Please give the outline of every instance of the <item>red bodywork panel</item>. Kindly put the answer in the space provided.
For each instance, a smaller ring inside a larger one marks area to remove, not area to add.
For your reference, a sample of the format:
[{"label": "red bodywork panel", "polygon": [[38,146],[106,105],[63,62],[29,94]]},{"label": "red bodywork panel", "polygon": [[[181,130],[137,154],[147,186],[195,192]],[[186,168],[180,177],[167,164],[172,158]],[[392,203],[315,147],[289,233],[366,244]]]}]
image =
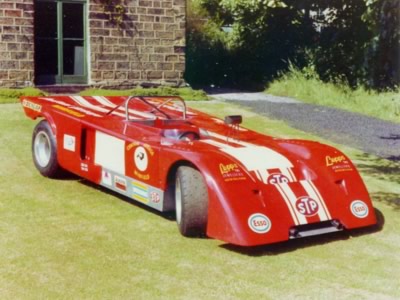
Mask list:
[{"label": "red bodywork panel", "polygon": [[[363,181],[349,158],[335,148],[315,142],[300,140],[285,140],[263,135],[234,124],[226,124],[221,120],[198,111],[186,108],[183,101],[177,97],[117,97],[47,96],[43,97],[22,97],[21,102],[27,116],[33,119],[44,118],[50,123],[57,140],[57,155],[59,163],[64,169],[140,202],[160,211],[174,210],[174,201],[168,196],[167,189],[178,166],[190,164],[201,172],[207,184],[209,197],[207,235],[232,244],[250,246],[272,243],[300,237],[377,224],[374,209]],[[179,138],[187,133],[189,138]]]}]

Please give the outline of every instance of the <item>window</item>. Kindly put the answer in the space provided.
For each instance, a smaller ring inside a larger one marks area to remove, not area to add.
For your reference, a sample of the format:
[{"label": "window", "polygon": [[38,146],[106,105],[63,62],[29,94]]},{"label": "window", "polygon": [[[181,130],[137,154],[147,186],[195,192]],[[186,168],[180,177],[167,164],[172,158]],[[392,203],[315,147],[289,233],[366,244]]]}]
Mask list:
[{"label": "window", "polygon": [[36,84],[87,83],[86,41],[86,1],[80,0],[36,0],[35,5],[35,72]]}]

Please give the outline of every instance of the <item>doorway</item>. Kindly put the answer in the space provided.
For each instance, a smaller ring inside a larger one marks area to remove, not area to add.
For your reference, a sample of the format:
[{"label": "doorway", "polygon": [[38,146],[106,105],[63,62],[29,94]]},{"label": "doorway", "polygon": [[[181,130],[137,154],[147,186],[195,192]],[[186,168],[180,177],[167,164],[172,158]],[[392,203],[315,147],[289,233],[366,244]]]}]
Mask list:
[{"label": "doorway", "polygon": [[35,0],[35,7],[34,25],[35,43],[35,83],[38,85],[61,84],[87,84],[86,25],[86,1],[80,0]]}]

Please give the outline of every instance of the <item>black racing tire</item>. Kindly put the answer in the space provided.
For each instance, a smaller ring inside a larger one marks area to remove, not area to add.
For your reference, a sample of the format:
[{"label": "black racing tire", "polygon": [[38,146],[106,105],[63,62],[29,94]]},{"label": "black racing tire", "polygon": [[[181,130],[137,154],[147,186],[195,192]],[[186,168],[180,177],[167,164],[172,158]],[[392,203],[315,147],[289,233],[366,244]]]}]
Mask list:
[{"label": "black racing tire", "polygon": [[206,234],[208,215],[208,195],[206,183],[203,177],[199,171],[191,167],[186,166],[182,166],[178,168],[176,175],[175,190],[175,197],[176,219],[179,230],[183,236],[190,237],[196,237],[205,236]]},{"label": "black racing tire", "polygon": [[43,120],[38,123],[34,129],[32,137],[32,153],[34,165],[43,176],[51,178],[58,178],[63,175],[63,171],[58,162],[57,157],[57,146],[56,139],[53,133],[49,124],[46,120]]}]

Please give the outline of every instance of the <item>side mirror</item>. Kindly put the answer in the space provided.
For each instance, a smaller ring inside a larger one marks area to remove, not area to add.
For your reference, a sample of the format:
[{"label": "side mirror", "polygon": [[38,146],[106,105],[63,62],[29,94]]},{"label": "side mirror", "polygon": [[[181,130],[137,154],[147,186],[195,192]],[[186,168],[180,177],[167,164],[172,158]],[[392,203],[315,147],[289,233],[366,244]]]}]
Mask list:
[{"label": "side mirror", "polygon": [[242,116],[240,115],[232,115],[230,116],[226,116],[224,122],[226,123],[224,124],[231,125],[238,125],[242,123]]}]

